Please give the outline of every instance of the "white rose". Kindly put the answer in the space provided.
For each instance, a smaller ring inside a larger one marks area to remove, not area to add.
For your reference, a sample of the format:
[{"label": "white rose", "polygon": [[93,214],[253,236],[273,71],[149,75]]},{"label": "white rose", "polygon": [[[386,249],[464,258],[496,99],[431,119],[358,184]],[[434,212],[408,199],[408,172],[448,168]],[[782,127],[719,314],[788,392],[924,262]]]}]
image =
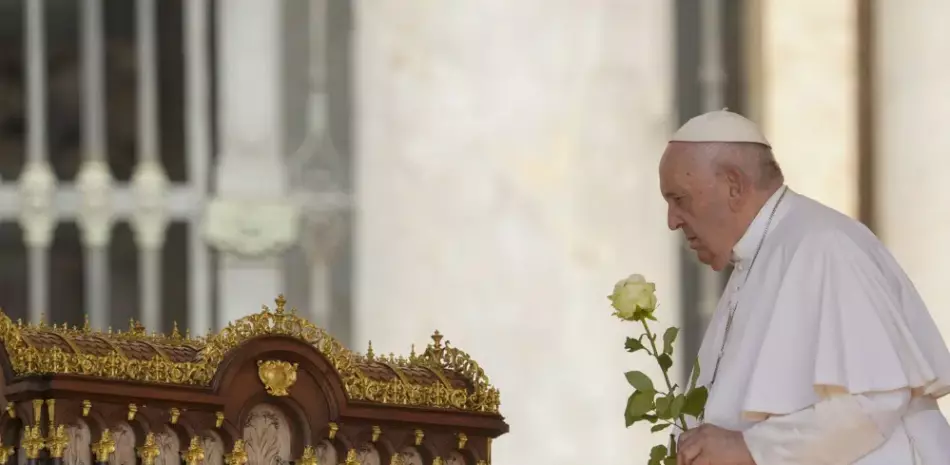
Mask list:
[{"label": "white rose", "polygon": [[655,294],[655,283],[647,282],[642,275],[636,274],[618,282],[615,286],[613,294],[609,296],[613,307],[617,311],[613,314],[624,320],[639,321],[646,317],[652,319],[652,311],[656,308],[657,300]]}]

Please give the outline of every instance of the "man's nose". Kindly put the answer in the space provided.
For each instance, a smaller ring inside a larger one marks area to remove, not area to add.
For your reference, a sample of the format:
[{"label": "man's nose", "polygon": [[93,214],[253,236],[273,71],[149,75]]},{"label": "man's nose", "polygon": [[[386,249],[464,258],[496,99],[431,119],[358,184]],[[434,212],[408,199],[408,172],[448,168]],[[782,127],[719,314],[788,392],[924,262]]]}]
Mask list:
[{"label": "man's nose", "polygon": [[682,228],[683,222],[679,215],[674,212],[672,208],[668,208],[668,228],[672,231]]}]

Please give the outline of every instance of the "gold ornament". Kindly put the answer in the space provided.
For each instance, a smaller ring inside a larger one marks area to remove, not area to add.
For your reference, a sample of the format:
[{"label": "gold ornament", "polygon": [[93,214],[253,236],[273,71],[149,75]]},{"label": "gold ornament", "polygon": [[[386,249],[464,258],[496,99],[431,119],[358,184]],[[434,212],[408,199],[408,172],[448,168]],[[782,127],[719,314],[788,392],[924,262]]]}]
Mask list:
[{"label": "gold ornament", "polygon": [[32,459],[38,459],[42,450],[46,447],[45,439],[43,437],[39,425],[34,425],[32,426],[27,426],[25,429],[21,447],[25,450],[27,458]]},{"label": "gold ornament", "polygon": [[51,428],[47,442],[47,446],[50,452],[50,456],[53,458],[62,458],[66,448],[69,444],[69,440],[66,434],[64,425],[59,425],[54,428]]},{"label": "gold ornament", "polygon": [[173,424],[177,424],[181,411],[177,408],[171,408],[170,411],[170,423]]},{"label": "gold ornament", "polygon": [[290,363],[285,361],[275,360],[258,360],[258,370],[259,378],[265,386],[268,394],[276,397],[289,396],[288,390],[296,383],[297,375],[298,363]]},{"label": "gold ornament", "polygon": [[155,437],[154,433],[148,433],[146,437],[145,442],[141,447],[137,448],[138,455],[141,459],[142,465],[155,465],[156,460],[160,453],[160,449],[155,441]]},{"label": "gold ornament", "polygon": [[303,455],[295,462],[299,465],[318,465],[319,463],[314,450],[315,449],[309,445],[304,448]]},{"label": "gold ornament", "polygon": [[8,461],[13,455],[15,451],[14,447],[10,446],[4,446],[0,445],[0,465],[6,465]]},{"label": "gold ornament", "polygon": [[245,440],[236,440],[231,453],[225,456],[225,465],[245,465],[248,461],[248,455],[245,450]]},{"label": "gold ornament", "polygon": [[350,449],[347,454],[345,461],[343,465],[361,465],[357,457],[357,451],[354,449]]},{"label": "gold ornament", "polygon": [[200,465],[204,462],[205,456],[203,449],[200,444],[200,437],[195,436],[191,438],[189,448],[182,455],[186,465]]},{"label": "gold ornament", "polygon": [[101,439],[92,445],[93,454],[96,456],[96,462],[108,462],[110,455],[114,453],[116,449],[116,445],[112,434],[109,429],[105,429],[102,433]]}]

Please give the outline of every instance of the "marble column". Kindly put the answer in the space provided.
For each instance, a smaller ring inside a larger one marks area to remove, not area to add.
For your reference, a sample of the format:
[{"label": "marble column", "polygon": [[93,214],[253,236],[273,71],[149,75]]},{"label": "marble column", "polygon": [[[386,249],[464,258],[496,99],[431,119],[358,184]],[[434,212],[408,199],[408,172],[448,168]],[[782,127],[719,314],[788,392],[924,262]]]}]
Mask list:
[{"label": "marble column", "polygon": [[761,44],[750,61],[755,67],[751,69],[755,92],[752,99],[755,109],[752,116],[761,122],[790,185],[793,189],[852,216],[858,214],[857,89],[857,9],[853,1],[829,2],[818,0],[787,1],[781,0],[764,0],[752,3],[757,17],[752,20]]},{"label": "marble column", "polygon": [[[946,175],[947,155],[950,150],[950,133],[945,129],[950,120],[950,93],[947,88],[950,66],[950,32],[942,19],[950,15],[950,4],[937,0],[915,0],[901,3],[874,1],[875,66],[875,88],[876,212],[877,232],[908,274],[930,309],[932,316],[943,333],[945,340],[950,341],[950,296],[945,279],[950,272],[950,243],[946,239],[950,225],[947,213],[950,209]],[[944,412],[950,406],[944,401]]]},{"label": "marble column", "polygon": [[498,463],[643,463],[650,447],[663,437],[650,437],[647,429],[624,430],[623,411],[629,392],[622,372],[650,367],[644,359],[623,352],[623,336],[639,332],[612,319],[606,297],[617,279],[638,271],[658,282],[662,324],[677,323],[677,237],[665,228],[665,206],[658,192],[657,164],[672,126],[672,3],[664,0],[546,0],[454,2],[407,2],[391,0],[363,0],[356,3],[357,132],[355,329],[357,341],[372,340],[376,352],[408,352],[410,339],[422,344],[435,328],[481,363],[502,394],[502,408],[513,432],[494,443],[493,460]]},{"label": "marble column", "polygon": [[229,0],[217,10],[219,154],[215,182],[215,197],[210,204],[206,221],[206,230],[210,243],[222,253],[218,271],[219,325],[259,310],[261,304],[270,302],[283,291],[282,254],[297,239],[298,217],[287,196],[284,155],[282,40],[282,2],[250,0]]}]

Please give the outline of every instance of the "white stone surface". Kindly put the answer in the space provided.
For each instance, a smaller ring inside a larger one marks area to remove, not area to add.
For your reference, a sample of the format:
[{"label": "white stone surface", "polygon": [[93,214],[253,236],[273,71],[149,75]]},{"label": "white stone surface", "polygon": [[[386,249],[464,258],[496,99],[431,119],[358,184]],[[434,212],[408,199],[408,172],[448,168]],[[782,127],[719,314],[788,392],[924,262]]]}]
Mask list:
[{"label": "white stone surface", "polygon": [[[905,269],[928,306],[945,339],[950,341],[950,293],[947,286],[947,277],[950,273],[950,242],[947,238],[949,225],[950,198],[947,194],[947,155],[950,151],[950,133],[945,129],[950,120],[950,91],[947,86],[950,73],[950,31],[943,20],[950,12],[950,4],[939,0],[915,0],[903,2],[876,2],[875,106],[876,110],[876,176],[878,233]],[[942,405],[945,413],[950,406],[945,401]]]},{"label": "white stone surface", "polygon": [[[286,178],[284,170],[282,107],[281,13],[282,2],[247,0],[228,0],[227,7],[217,9],[218,38],[219,94],[218,104],[220,149],[214,188],[216,195],[230,202],[277,202],[286,201]],[[283,274],[281,264],[276,257],[248,258],[235,256],[224,253],[217,270],[218,290],[220,310],[217,324],[220,326],[260,310],[260,304],[271,303],[278,293],[283,292]]]},{"label": "white stone surface", "polygon": [[[358,342],[372,339],[377,353],[408,352],[410,339],[421,345],[436,327],[480,362],[499,389],[511,433],[496,441],[492,461],[501,464],[643,463],[654,440],[645,429],[625,430],[622,413],[630,391],[622,372],[649,366],[640,358],[623,352],[623,336],[639,332],[612,319],[606,297],[617,279],[638,271],[657,281],[663,310],[678,310],[676,237],[665,228],[665,207],[657,190],[657,163],[672,127],[672,3],[665,0],[548,0],[444,2],[365,0],[356,3],[358,128],[356,326]],[[667,323],[676,316],[662,313]]]},{"label": "white stone surface", "polygon": [[830,2],[819,0],[762,0],[761,5],[761,106],[762,122],[789,184],[798,191],[852,216],[858,213],[857,162],[857,50],[856,9],[853,2]]}]

